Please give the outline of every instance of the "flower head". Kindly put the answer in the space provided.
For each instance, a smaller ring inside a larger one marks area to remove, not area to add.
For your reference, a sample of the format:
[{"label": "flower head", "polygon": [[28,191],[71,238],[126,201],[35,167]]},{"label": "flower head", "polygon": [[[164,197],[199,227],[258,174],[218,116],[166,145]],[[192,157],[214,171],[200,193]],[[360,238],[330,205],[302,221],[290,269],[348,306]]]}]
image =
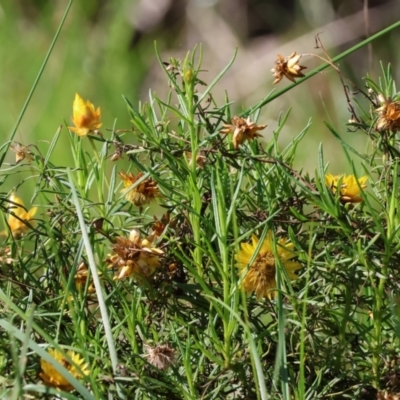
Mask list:
[{"label": "flower head", "polygon": [[[201,151],[199,151],[196,155],[196,157],[195,162],[197,167],[201,169],[204,169],[207,159],[203,152]],[[189,161],[189,167],[193,166],[192,165],[192,152],[186,151],[185,154],[186,156]]]},{"label": "flower head", "polygon": [[27,160],[25,161],[31,162],[33,159],[33,154],[29,147],[30,146],[24,146],[17,142],[15,142],[10,145],[10,147],[16,154],[16,164],[17,164],[25,159]]},{"label": "flower head", "polygon": [[110,255],[106,260],[110,268],[118,268],[118,272],[114,279],[115,280],[119,280],[131,276],[135,277],[139,280],[149,278],[156,270],[160,265],[160,257],[165,253],[153,245],[154,237],[152,236],[142,239],[139,230],[135,229],[130,232],[129,239],[120,236],[116,237],[116,244],[114,244],[112,248],[115,253],[114,255]]},{"label": "flower head", "polygon": [[11,256],[12,254],[10,246],[6,246],[2,248],[0,248],[0,266],[7,265],[9,266],[13,264],[12,263],[17,261],[17,260],[12,258]]},{"label": "flower head", "polygon": [[368,178],[366,175],[358,179],[353,175],[340,175],[334,176],[331,174],[327,174],[325,177],[325,181],[326,185],[330,188],[333,193],[336,194],[339,183],[340,183],[340,198],[341,202],[346,203],[357,203],[362,201],[362,198],[360,196],[360,188],[362,189],[366,188],[366,182]]},{"label": "flower head", "polygon": [[10,213],[8,217],[7,222],[10,228],[12,235],[17,238],[19,237],[29,229],[27,222],[31,223],[30,221],[32,220],[37,211],[37,207],[33,207],[28,212],[25,208],[22,200],[14,194],[12,194],[9,199],[9,209],[13,214]]},{"label": "flower head", "polygon": [[152,229],[151,236],[157,238],[158,238],[162,235],[165,230],[166,226],[170,223],[170,213],[168,210],[159,220],[155,215],[154,218],[154,222],[152,225]]},{"label": "flower head", "polygon": [[[157,182],[151,178],[147,178],[134,186],[126,194],[126,199],[135,205],[139,207],[149,203],[156,198],[161,196],[158,187]],[[141,171],[135,176],[131,173],[120,172],[119,174],[123,181],[124,187],[127,188],[131,187],[133,185],[145,175]],[[126,190],[125,188],[123,192]]]},{"label": "flower head", "polygon": [[266,125],[257,125],[251,121],[249,116],[247,119],[235,116],[231,119],[231,124],[223,124],[224,128],[220,132],[224,134],[233,134],[233,140],[234,148],[237,149],[239,145],[243,144],[246,140],[252,140],[257,137],[263,136],[256,131],[265,129]]},{"label": "flower head", "polygon": [[[89,374],[89,370],[88,366],[80,356],[73,351],[69,351],[65,354],[73,361],[73,365],[66,359],[64,357],[62,353],[54,349],[49,349],[48,353],[59,363],[67,369],[71,375],[78,379]],[[54,368],[52,364],[41,358],[40,363],[42,371],[38,374],[46,386],[54,387],[64,391],[72,391],[74,388],[66,378]]]},{"label": "flower head", "polygon": [[146,352],[145,357],[147,357],[149,363],[155,367],[161,370],[165,370],[174,363],[176,355],[175,350],[167,345],[159,345],[159,344],[154,347],[148,346],[150,345],[145,345]]},{"label": "flower head", "polygon": [[284,57],[280,55],[277,55],[278,59],[275,62],[275,67],[271,70],[275,79],[273,83],[275,84],[281,81],[284,75],[289,81],[295,82],[295,78],[303,77],[305,76],[301,71],[307,68],[298,64],[302,55],[296,55],[296,51],[288,57]]},{"label": "flower head", "polygon": [[[272,233],[270,230],[261,246],[260,250],[253,262],[247,270],[248,265],[257,247],[259,240],[255,235],[252,235],[252,243],[241,243],[241,249],[235,256],[237,263],[237,267],[241,270],[242,280],[242,286],[247,293],[255,292],[257,299],[264,297],[271,299],[275,297],[276,293],[276,281],[275,277],[276,273],[276,261],[273,250]],[[289,279],[293,280],[297,278],[295,271],[301,268],[300,262],[289,261],[297,255],[292,250],[294,246],[292,243],[288,243],[286,239],[279,239],[277,243],[277,255],[285,269]]]},{"label": "flower head", "polygon": [[69,130],[76,133],[79,136],[86,136],[90,132],[96,131],[103,125],[100,121],[101,113],[99,106],[95,111],[94,105],[87,99],[86,104],[77,92],[73,104],[73,115],[72,120],[75,126],[76,127],[68,127]]},{"label": "flower head", "polygon": [[[83,263],[83,262],[79,264],[74,277],[75,286],[77,290],[83,289],[85,288],[89,273],[89,271],[85,263]],[[88,288],[88,293],[90,294],[95,292],[95,290],[92,279],[91,278]]]},{"label": "flower head", "polygon": [[377,131],[381,132],[387,130],[393,131],[394,132],[400,130],[400,102],[396,101],[392,101],[390,98],[386,99],[383,95],[379,95],[378,98],[381,102],[381,106],[375,110],[379,115],[375,127]]}]

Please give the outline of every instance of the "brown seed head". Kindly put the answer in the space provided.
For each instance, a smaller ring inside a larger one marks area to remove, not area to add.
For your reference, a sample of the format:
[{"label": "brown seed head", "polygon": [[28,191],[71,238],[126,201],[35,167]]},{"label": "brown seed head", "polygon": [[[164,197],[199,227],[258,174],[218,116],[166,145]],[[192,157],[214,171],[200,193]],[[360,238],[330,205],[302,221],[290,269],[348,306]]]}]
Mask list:
[{"label": "brown seed head", "polygon": [[266,125],[258,125],[250,120],[250,116],[246,119],[236,116],[231,119],[231,124],[223,124],[224,128],[219,132],[225,134],[234,134],[232,139],[235,149],[246,141],[250,141],[258,137],[263,136],[256,131],[265,129]]},{"label": "brown seed head", "polygon": [[28,146],[21,145],[20,143],[16,142],[15,142],[10,145],[10,147],[16,154],[16,162],[17,164],[25,159],[27,160],[25,161],[31,162],[33,159],[33,154]]},{"label": "brown seed head", "polygon": [[[151,178],[147,178],[134,186],[126,194],[126,199],[135,205],[139,207],[149,203],[158,197],[161,197],[158,187],[157,182]],[[141,171],[135,176],[131,173],[120,172],[119,174],[123,181],[125,188],[129,188],[142,178],[144,175]],[[122,190],[125,192],[126,189]]]},{"label": "brown seed head", "polygon": [[[205,164],[207,159],[204,155],[203,152],[198,152],[196,156],[196,161],[195,159],[196,165],[196,166],[200,168],[200,169],[204,169]],[[193,165],[192,164],[192,153],[188,151],[184,153],[189,161],[189,166]]]},{"label": "brown seed head", "polygon": [[296,55],[296,51],[288,57],[284,57],[281,55],[277,55],[278,59],[275,62],[275,67],[271,70],[275,79],[273,83],[275,84],[281,81],[284,76],[291,81],[295,83],[295,78],[298,78],[306,76],[301,71],[307,68],[298,64],[302,55]]},{"label": "brown seed head", "polygon": [[381,106],[375,110],[379,115],[376,124],[376,130],[380,132],[387,130],[395,132],[400,130],[400,102],[396,101],[392,101],[389,97],[388,99],[381,95],[377,98],[381,101]]},{"label": "brown seed head", "polygon": [[165,370],[174,363],[176,355],[175,351],[167,345],[157,345],[154,347],[148,346],[150,345],[145,345],[146,352],[145,356],[150,364],[157,368],[161,370]]},{"label": "brown seed head", "polygon": [[117,280],[125,278],[130,276],[134,276],[139,279],[144,278],[146,279],[150,277],[160,265],[160,261],[159,258],[165,253],[153,245],[154,238],[152,235],[142,239],[139,230],[135,229],[130,232],[129,239],[120,236],[116,238],[116,242],[112,248],[115,254],[109,255],[106,261],[109,265],[109,268],[117,268],[118,272],[114,279]]}]

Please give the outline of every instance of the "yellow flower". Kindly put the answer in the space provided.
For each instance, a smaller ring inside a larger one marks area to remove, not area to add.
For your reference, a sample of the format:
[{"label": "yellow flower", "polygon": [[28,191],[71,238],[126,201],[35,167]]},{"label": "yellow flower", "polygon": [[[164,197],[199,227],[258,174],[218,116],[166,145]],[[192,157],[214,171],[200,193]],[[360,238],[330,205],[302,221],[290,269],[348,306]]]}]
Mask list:
[{"label": "yellow flower", "polygon": [[[138,184],[126,193],[126,199],[132,203],[136,206],[141,207],[141,206],[149,203],[157,197],[160,197],[160,193],[156,181],[151,178],[147,178]],[[144,174],[140,172],[135,176],[131,173],[120,172],[119,174],[123,181],[124,187],[127,188],[131,187],[133,184],[142,178]],[[123,188],[123,193],[125,190]]]},{"label": "yellow flower", "polygon": [[[252,243],[241,243],[241,249],[235,256],[237,263],[237,267],[241,270],[242,282],[242,286],[247,293],[255,292],[256,296],[258,300],[264,297],[271,299],[276,296],[276,261],[273,250],[272,236],[272,232],[269,231],[262,245],[258,254],[247,271],[247,267],[256,250],[259,240],[255,235],[252,235]],[[297,255],[291,250],[295,247],[292,243],[288,243],[287,240],[282,238],[277,241],[277,255],[286,271],[288,277],[292,280],[297,278],[295,271],[301,268],[300,262],[289,261]]]},{"label": "yellow flower", "polygon": [[116,254],[110,255],[105,261],[110,264],[109,268],[118,268],[118,272],[114,279],[115,280],[119,280],[127,277],[132,276],[140,280],[149,278],[156,270],[160,266],[160,262],[159,258],[165,253],[162,250],[157,248],[153,245],[154,237],[152,236],[142,239],[139,230],[135,229],[130,232],[129,239],[121,237],[116,237],[116,243],[112,248]]},{"label": "yellow flower", "polygon": [[296,55],[296,51],[289,56],[284,58],[282,55],[277,55],[278,59],[275,62],[275,67],[271,70],[275,79],[273,84],[279,83],[284,76],[291,81],[295,83],[295,78],[303,77],[305,76],[302,72],[302,70],[308,68],[298,64],[302,55]]},{"label": "yellow flower", "polygon": [[73,105],[73,116],[72,120],[75,126],[76,127],[68,127],[69,130],[76,133],[79,136],[86,136],[90,132],[96,131],[103,125],[100,121],[101,114],[100,107],[95,110],[94,106],[88,99],[85,104],[83,99],[76,93]]},{"label": "yellow flower", "polygon": [[[75,378],[80,379],[83,375],[87,376],[89,374],[89,370],[88,366],[80,356],[73,351],[69,351],[66,353],[73,362],[75,364],[72,364],[64,357],[62,353],[54,349],[49,349],[48,353],[59,363],[67,369]],[[74,388],[67,379],[54,368],[52,364],[41,358],[40,363],[42,371],[39,374],[45,385],[65,391],[72,391]]]},{"label": "yellow flower", "polygon": [[[7,222],[14,237],[18,238],[30,228],[26,223],[27,222],[31,223],[30,221],[32,220],[37,211],[37,207],[33,207],[28,212],[25,208],[22,200],[14,194],[12,194],[9,199],[9,209],[15,216],[10,213],[8,217]],[[7,234],[7,232],[3,230],[2,234]]]},{"label": "yellow flower", "polygon": [[265,129],[266,125],[257,125],[251,121],[249,116],[247,119],[235,116],[231,120],[231,124],[223,124],[224,128],[220,132],[224,134],[233,134],[233,140],[234,148],[237,149],[239,145],[243,144],[247,140],[249,141],[262,136],[257,131]]},{"label": "yellow flower", "polygon": [[340,175],[334,176],[331,174],[327,174],[325,177],[325,181],[326,185],[327,185],[335,195],[340,181],[340,198],[341,202],[346,203],[357,203],[362,201],[362,198],[360,196],[360,188],[362,189],[366,188],[366,182],[368,178],[367,176],[363,176],[357,180],[354,175]]},{"label": "yellow flower", "polygon": [[379,115],[376,124],[376,130],[380,132],[382,131],[389,130],[394,132],[400,130],[400,102],[396,101],[392,101],[390,98],[386,99],[383,95],[379,95],[378,98],[381,103],[381,107],[375,110]]}]

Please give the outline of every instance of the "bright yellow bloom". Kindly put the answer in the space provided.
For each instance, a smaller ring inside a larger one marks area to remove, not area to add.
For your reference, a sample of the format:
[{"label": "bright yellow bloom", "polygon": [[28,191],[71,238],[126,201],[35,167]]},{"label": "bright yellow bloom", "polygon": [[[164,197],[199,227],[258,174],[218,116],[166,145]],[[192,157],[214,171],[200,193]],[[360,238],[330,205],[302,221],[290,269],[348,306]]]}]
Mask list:
[{"label": "bright yellow bloom", "polygon": [[[15,216],[10,213],[8,217],[7,222],[14,237],[18,238],[30,228],[26,223],[27,222],[31,223],[30,221],[32,220],[37,211],[37,207],[33,207],[28,212],[25,208],[22,200],[14,194],[12,194],[9,199],[10,201],[9,205],[9,209]],[[6,230],[2,234],[7,234]]]},{"label": "bright yellow bloom", "polygon": [[[80,356],[73,351],[69,351],[66,353],[73,362],[75,364],[72,364],[64,357],[62,353],[54,349],[49,349],[48,352],[54,359],[68,370],[71,375],[80,380],[84,376],[90,375],[88,366]],[[41,358],[40,363],[42,371],[39,374],[45,385],[65,391],[72,391],[74,388],[67,379],[54,368],[52,364]]]},{"label": "bright yellow bloom", "polygon": [[340,181],[340,198],[341,202],[346,203],[357,203],[362,201],[362,198],[360,196],[360,188],[362,189],[366,188],[366,182],[368,178],[366,175],[358,179],[353,175],[340,175],[334,176],[331,174],[327,174],[325,177],[325,182],[327,186],[331,189],[335,195]]},{"label": "bright yellow bloom", "polygon": [[116,254],[110,256],[105,260],[109,264],[109,268],[118,268],[118,272],[114,279],[115,280],[119,280],[131,276],[136,277],[139,281],[150,277],[160,265],[160,257],[165,253],[153,245],[154,238],[153,236],[149,236],[143,239],[141,237],[140,231],[136,229],[133,229],[130,234],[129,239],[120,236],[116,237],[116,243],[112,248]]},{"label": "bright yellow bloom", "polygon": [[[272,233],[273,232],[269,231],[262,245],[258,254],[247,271],[247,267],[256,250],[259,240],[255,235],[252,235],[252,243],[241,243],[241,250],[234,256],[237,263],[237,267],[241,270],[242,286],[247,293],[255,292],[256,296],[258,300],[264,297],[271,299],[276,296],[276,261],[273,250]],[[292,251],[294,247],[293,243],[288,243],[286,239],[282,238],[277,241],[277,255],[286,271],[288,278],[292,280],[297,278],[295,271],[301,268],[301,264],[290,260],[297,255]]]},{"label": "bright yellow bloom", "polygon": [[85,136],[89,133],[97,130],[103,125],[100,121],[101,114],[100,107],[95,110],[94,106],[88,99],[85,104],[83,99],[76,93],[73,105],[73,116],[72,120],[75,126],[76,127],[68,127],[69,130],[76,133],[79,136]]},{"label": "bright yellow bloom", "polygon": [[[125,196],[127,200],[134,204],[136,206],[141,207],[141,206],[149,203],[156,198],[161,196],[158,187],[157,182],[151,178],[147,178],[128,191]],[[134,183],[141,179],[144,175],[141,171],[135,176],[131,173],[120,172],[119,174],[122,179],[125,188],[131,187]],[[125,193],[126,189],[121,190]]]}]

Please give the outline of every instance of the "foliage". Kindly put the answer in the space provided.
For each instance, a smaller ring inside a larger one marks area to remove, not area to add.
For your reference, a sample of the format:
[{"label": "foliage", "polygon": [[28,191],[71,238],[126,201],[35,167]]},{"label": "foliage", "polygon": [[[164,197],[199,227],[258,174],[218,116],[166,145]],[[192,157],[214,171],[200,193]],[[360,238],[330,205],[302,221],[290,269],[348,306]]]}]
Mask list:
[{"label": "foliage", "polygon": [[[279,117],[277,128],[256,125],[263,106],[274,98],[269,97],[240,115],[234,115],[228,93],[223,104],[217,104],[211,92],[233,61],[210,84],[202,81],[202,48],[189,52],[184,60],[159,60],[171,92],[164,100],[151,91],[147,102],[136,105],[125,98],[133,128],[99,131],[101,113],[88,101],[80,108],[83,114],[89,109],[92,120],[87,128],[81,115],[73,115],[86,135],[59,130],[47,148],[43,143],[27,146],[7,142],[2,149],[12,148],[18,156],[14,165],[3,165],[4,181],[13,180],[16,189],[25,183],[19,180],[19,172],[29,170],[36,187],[31,198],[38,210],[31,214],[14,194],[2,192],[1,197],[5,226],[1,257],[1,355],[2,395],[12,398],[30,394],[58,395],[57,388],[45,388],[39,379],[42,364],[75,392],[62,394],[65,398],[212,399],[263,399],[370,398],[400,391],[398,366],[399,330],[398,266],[399,262],[398,171],[400,104],[390,67],[382,68],[383,77],[377,82],[368,77],[359,92],[368,102],[350,98],[349,90],[343,85],[352,118],[347,127],[364,133],[369,146],[365,155],[352,148],[332,125],[327,127],[341,142],[349,163],[349,176],[332,177],[323,159],[323,145],[315,158],[317,167],[314,175],[292,168],[298,146],[312,124],[300,129],[286,147],[280,147],[280,133],[290,117],[290,109]],[[74,165],[64,168],[52,157],[60,135],[68,135]],[[264,298],[252,292],[254,285],[245,282],[247,274],[260,279],[272,270]],[[364,177],[357,176],[353,158],[360,158]],[[328,56],[325,61],[337,71],[341,82],[347,80]],[[129,160],[128,170],[120,168],[122,157]],[[248,266],[236,264],[246,258]],[[58,351],[46,352],[48,345]]]}]

